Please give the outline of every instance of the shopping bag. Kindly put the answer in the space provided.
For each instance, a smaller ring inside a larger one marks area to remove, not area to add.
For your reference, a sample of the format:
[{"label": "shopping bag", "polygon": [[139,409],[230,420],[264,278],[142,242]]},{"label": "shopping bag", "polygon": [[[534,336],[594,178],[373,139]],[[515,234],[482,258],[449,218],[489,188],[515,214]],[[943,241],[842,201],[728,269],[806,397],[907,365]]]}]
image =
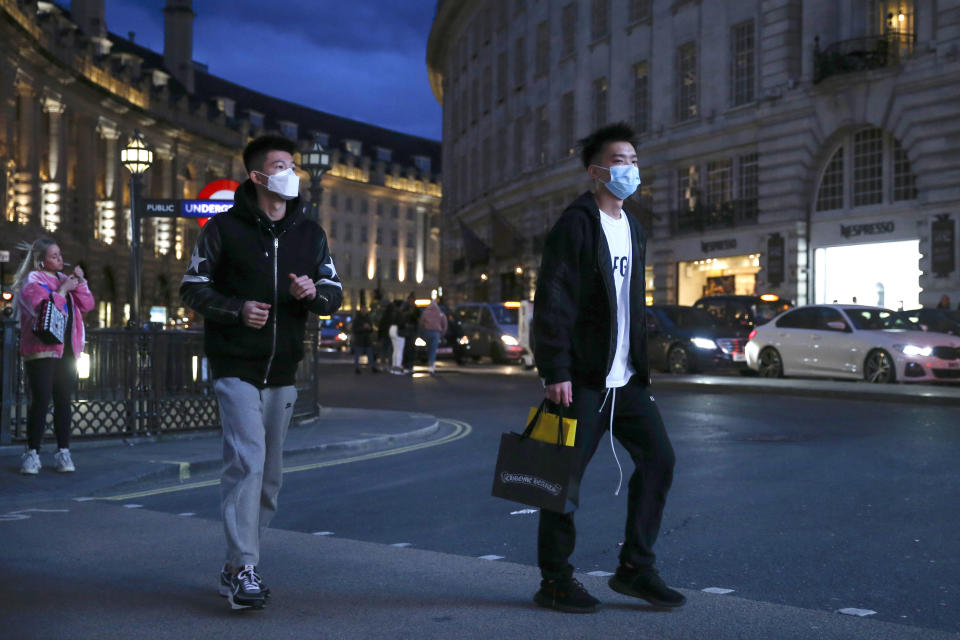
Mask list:
[{"label": "shopping bag", "polygon": [[573,418],[562,417],[555,413],[550,413],[544,410],[545,405],[541,404],[539,408],[531,407],[528,416],[528,423],[535,422],[530,437],[545,442],[555,442],[557,437],[556,432],[557,426],[562,420],[563,430],[562,443],[566,446],[571,447],[575,446],[577,420]]},{"label": "shopping bag", "polygon": [[548,433],[549,425],[553,425],[552,441],[544,441],[531,436],[543,413],[545,401],[528,421],[527,427],[522,434],[510,432],[502,434],[495,471],[492,492],[493,496],[560,513],[567,513],[576,509],[578,504],[579,480],[574,477],[577,459],[575,446],[565,446],[561,433],[562,407],[557,420],[544,420],[543,434]]},{"label": "shopping bag", "polygon": [[40,303],[34,325],[33,331],[43,344],[54,345],[63,343],[67,322],[67,315],[56,307],[52,292],[47,299]]}]

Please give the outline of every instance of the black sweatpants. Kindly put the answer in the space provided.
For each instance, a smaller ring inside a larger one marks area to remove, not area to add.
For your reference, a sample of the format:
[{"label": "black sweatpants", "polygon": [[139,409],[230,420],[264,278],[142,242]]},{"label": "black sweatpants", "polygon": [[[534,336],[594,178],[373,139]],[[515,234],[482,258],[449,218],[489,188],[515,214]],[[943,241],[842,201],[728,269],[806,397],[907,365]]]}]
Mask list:
[{"label": "black sweatpants", "polygon": [[66,354],[60,358],[41,358],[24,361],[30,395],[27,422],[28,448],[39,451],[45,429],[47,411],[52,397],[54,405],[54,430],[59,448],[69,448],[72,413],[72,396],[77,384],[76,358],[71,354]]},{"label": "black sweatpants", "polygon": [[[672,483],[675,455],[657,406],[639,376],[634,376],[628,384],[616,390],[613,423],[614,436],[626,448],[636,467],[628,482],[627,511],[624,543],[619,560],[639,568],[654,567],[655,555],[652,549],[658,535],[667,494]],[[574,386],[572,404],[566,415],[577,417],[576,445],[578,454],[577,474],[580,479],[601,442],[610,437],[604,437],[610,424],[611,396],[601,410],[607,391]],[[563,514],[541,509],[538,536],[538,562],[543,578],[548,580],[570,578],[574,567],[567,561],[575,548],[576,534],[573,513]],[[611,477],[611,494],[615,486]]]}]

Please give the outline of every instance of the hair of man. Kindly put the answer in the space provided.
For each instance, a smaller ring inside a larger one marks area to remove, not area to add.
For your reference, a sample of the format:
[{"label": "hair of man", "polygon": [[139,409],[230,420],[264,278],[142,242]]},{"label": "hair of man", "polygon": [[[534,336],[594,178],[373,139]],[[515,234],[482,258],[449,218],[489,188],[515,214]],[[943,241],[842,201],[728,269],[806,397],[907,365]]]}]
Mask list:
[{"label": "hair of man", "polygon": [[606,125],[596,130],[584,138],[578,141],[578,145],[581,149],[581,158],[584,168],[589,168],[590,164],[595,164],[603,155],[608,144],[615,142],[626,142],[636,147],[636,133],[632,127],[624,121]]},{"label": "hair of man", "polygon": [[247,173],[254,171],[262,172],[268,154],[272,151],[283,151],[293,155],[297,150],[296,143],[286,137],[274,135],[265,135],[252,140],[245,148],[243,152],[243,160]]}]

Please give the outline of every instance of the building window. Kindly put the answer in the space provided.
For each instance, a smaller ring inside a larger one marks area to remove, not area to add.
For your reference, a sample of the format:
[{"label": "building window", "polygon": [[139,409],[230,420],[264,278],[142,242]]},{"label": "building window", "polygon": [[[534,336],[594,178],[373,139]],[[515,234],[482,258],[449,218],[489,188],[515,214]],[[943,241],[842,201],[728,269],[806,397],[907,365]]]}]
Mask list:
[{"label": "building window", "polygon": [[383,230],[380,226],[376,230],[376,242],[378,245],[382,245],[383,241]]},{"label": "building window", "polygon": [[547,20],[539,23],[537,27],[536,42],[535,76],[545,75],[549,72],[550,41],[549,26]]},{"label": "building window", "polygon": [[683,210],[693,210],[697,203],[699,198],[699,168],[695,165],[680,168],[677,172],[677,208]]},{"label": "building window", "polygon": [[593,41],[606,37],[609,33],[609,0],[592,0],[591,15],[591,36]]},{"label": "building window", "polygon": [[524,118],[520,117],[515,121],[514,128],[514,171],[519,174],[525,170],[525,129]]},{"label": "building window", "polygon": [[398,245],[398,231],[395,229],[391,231],[391,246],[393,247],[397,247]]},{"label": "building window", "polygon": [[549,116],[547,106],[539,106],[536,111],[536,118],[535,131],[536,141],[535,143],[537,164],[542,165],[546,163],[548,158],[549,128]]},{"label": "building window", "polygon": [[676,58],[676,112],[678,121],[685,121],[698,117],[698,83],[696,42],[691,42],[678,47]]},{"label": "building window", "polygon": [[368,226],[364,224],[360,226],[360,236],[359,241],[365,243],[369,241]]},{"label": "building window", "polygon": [[351,155],[356,156],[360,156],[362,152],[362,144],[360,141],[352,140],[346,140],[344,143],[346,152]]},{"label": "building window", "polygon": [[573,92],[568,92],[562,96],[561,103],[561,120],[562,154],[565,158],[574,155],[575,151],[575,101]]},{"label": "building window", "polygon": [[854,133],[853,146],[853,206],[876,204],[883,201],[883,131],[878,128],[869,128]]},{"label": "building window", "polygon": [[489,113],[492,107],[492,70],[489,65],[484,68],[482,76],[482,92],[483,110],[484,114]]},{"label": "building window", "polygon": [[338,220],[332,220],[330,224],[330,231],[329,235],[331,239],[336,240],[338,233]]},{"label": "building window", "polygon": [[415,221],[416,219],[416,211],[414,207],[411,206],[407,208],[406,217],[407,221]]},{"label": "building window", "polygon": [[363,214],[367,214],[368,212],[368,202],[365,198],[360,200],[360,213]]},{"label": "building window", "polygon": [[345,199],[344,207],[345,211],[350,212],[354,211],[353,210],[353,198],[350,196],[346,196]]},{"label": "building window", "polygon": [[707,162],[707,202],[708,206],[713,206],[728,202],[732,200],[732,161],[729,159],[718,160]]},{"label": "building window", "polygon": [[338,207],[338,193],[334,192],[329,192],[329,202],[330,206],[334,209]]},{"label": "building window", "polygon": [[254,131],[258,131],[262,129],[264,125],[264,114],[252,110],[248,110],[248,117],[251,129]]},{"label": "building window", "polygon": [[576,34],[577,6],[575,2],[571,2],[563,7],[561,16],[562,24],[561,58],[564,58],[575,53],[576,47]]},{"label": "building window", "polygon": [[894,139],[892,143],[894,158],[894,167],[893,174],[894,178],[893,191],[893,200],[898,201],[916,199],[917,193],[915,179],[908,156],[900,144]]},{"label": "building window", "polygon": [[524,37],[516,38],[514,52],[514,64],[515,86],[518,90],[525,85],[526,73],[525,44]]},{"label": "building window", "polygon": [[508,56],[506,51],[503,51],[498,54],[497,71],[497,101],[501,102],[506,98],[508,82]]},{"label": "building window", "polygon": [[406,235],[406,247],[411,249],[415,247],[415,232],[408,232]]},{"label": "building window", "polygon": [[817,197],[816,210],[821,211],[843,208],[844,194],[844,147],[841,145],[834,154],[824,171]]},{"label": "building window", "polygon": [[731,32],[731,54],[730,81],[731,103],[734,106],[745,104],[753,101],[755,97],[755,51],[754,20],[749,20],[732,27]]},{"label": "building window", "polygon": [[343,240],[346,242],[353,242],[353,226],[351,222],[346,222],[344,226],[344,235]]},{"label": "building window", "polygon": [[634,93],[633,97],[634,127],[638,133],[646,133],[649,129],[649,104],[648,81],[648,66],[646,62],[641,62],[634,66]]},{"label": "building window", "polygon": [[297,124],[290,122],[280,122],[279,124],[282,135],[292,140],[297,140],[298,130]]},{"label": "building window", "polygon": [[600,78],[593,81],[593,116],[594,128],[598,128],[607,123],[607,92],[608,86],[606,78]]},{"label": "building window", "polygon": [[399,207],[397,204],[393,204],[391,208],[391,218],[394,219],[398,219],[399,217]]},{"label": "building window", "polygon": [[649,19],[651,16],[651,0],[630,0],[628,12],[628,22],[633,23]]},{"label": "building window", "polygon": [[391,150],[386,148],[378,147],[377,150],[377,160],[386,163],[390,163],[392,154]]},{"label": "building window", "polygon": [[758,155],[757,153],[743,155],[738,158],[739,196],[741,200],[749,200],[756,201],[758,197],[759,174]]},{"label": "building window", "polygon": [[384,211],[383,204],[382,202],[378,201],[376,207],[376,216],[382,216]]},{"label": "building window", "polygon": [[418,170],[424,174],[429,174],[431,171],[431,158],[424,156],[414,156],[414,163]]}]

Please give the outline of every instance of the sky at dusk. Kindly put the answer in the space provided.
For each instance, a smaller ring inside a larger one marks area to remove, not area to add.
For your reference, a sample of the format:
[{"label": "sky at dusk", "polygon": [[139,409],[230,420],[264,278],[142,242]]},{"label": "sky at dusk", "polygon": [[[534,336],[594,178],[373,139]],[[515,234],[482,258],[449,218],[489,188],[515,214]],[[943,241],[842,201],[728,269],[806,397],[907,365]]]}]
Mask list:
[{"label": "sky at dusk", "polygon": [[[210,73],[254,90],[329,113],[436,140],[441,138],[441,109],[430,89],[425,61],[426,44],[435,11],[436,0],[266,0],[194,0],[194,60],[207,65]],[[163,0],[105,0],[107,29],[125,38],[130,31],[135,32],[135,42],[157,52],[163,52]],[[69,0],[58,2],[69,9]]]}]

